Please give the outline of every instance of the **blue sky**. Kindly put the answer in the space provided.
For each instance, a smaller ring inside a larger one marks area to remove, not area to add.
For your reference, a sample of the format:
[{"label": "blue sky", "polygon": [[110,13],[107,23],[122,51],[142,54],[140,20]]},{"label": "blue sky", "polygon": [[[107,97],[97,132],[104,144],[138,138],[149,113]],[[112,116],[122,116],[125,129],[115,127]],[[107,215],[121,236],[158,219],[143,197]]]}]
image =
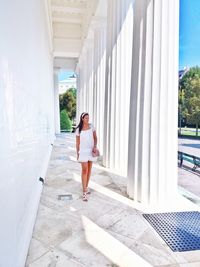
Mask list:
[{"label": "blue sky", "polygon": [[69,78],[69,76],[73,75],[74,72],[72,72],[60,71],[58,75],[59,82],[60,81],[64,80],[68,78]]},{"label": "blue sky", "polygon": [[180,0],[180,21],[179,44],[179,69],[181,69],[185,66],[190,66],[188,67],[199,65],[200,67],[200,0]]}]

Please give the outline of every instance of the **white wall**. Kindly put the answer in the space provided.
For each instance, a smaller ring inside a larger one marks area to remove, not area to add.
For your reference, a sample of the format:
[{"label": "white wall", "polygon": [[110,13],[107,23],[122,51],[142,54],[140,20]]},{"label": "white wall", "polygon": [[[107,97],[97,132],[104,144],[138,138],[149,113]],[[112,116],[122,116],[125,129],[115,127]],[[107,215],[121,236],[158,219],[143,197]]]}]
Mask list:
[{"label": "white wall", "polygon": [[0,47],[0,105],[1,109],[0,116],[0,210],[0,267],[20,267],[24,266],[27,252],[33,229],[37,207],[42,187],[41,183],[38,180],[40,176],[44,176],[54,137],[53,82],[53,75],[52,58],[50,54],[48,34],[45,17],[44,1],[38,0],[5,0],[1,1],[0,18],[0,34],[1,38]]}]

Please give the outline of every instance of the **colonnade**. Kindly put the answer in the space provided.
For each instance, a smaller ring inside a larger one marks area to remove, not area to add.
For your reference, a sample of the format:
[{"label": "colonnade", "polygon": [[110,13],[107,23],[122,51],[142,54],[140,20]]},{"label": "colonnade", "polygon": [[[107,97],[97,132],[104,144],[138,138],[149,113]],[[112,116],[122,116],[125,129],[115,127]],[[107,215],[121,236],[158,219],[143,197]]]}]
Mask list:
[{"label": "colonnade", "polygon": [[137,201],[150,204],[162,203],[176,193],[177,183],[177,120],[178,86],[178,48],[179,0],[125,0],[109,0],[107,7],[107,17],[106,21],[101,18],[94,18],[95,22],[91,23],[90,34],[84,44],[77,68],[78,80],[78,115],[84,111],[88,111],[99,136],[99,144],[103,157],[103,164],[114,172],[127,177],[127,192],[129,196]]}]

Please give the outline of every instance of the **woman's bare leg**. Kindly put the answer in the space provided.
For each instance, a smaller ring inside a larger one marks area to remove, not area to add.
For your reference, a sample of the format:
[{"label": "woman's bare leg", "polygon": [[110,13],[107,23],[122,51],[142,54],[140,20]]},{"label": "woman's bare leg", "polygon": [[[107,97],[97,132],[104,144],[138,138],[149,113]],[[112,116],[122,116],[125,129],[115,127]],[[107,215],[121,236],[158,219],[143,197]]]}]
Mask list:
[{"label": "woman's bare leg", "polygon": [[86,192],[87,190],[87,182],[88,168],[88,162],[83,162],[81,163],[82,169],[82,174],[81,176],[82,180],[82,184],[83,192]]},{"label": "woman's bare leg", "polygon": [[88,166],[87,179],[86,187],[88,187],[89,182],[91,174],[92,164],[93,162],[92,161],[88,161]]}]

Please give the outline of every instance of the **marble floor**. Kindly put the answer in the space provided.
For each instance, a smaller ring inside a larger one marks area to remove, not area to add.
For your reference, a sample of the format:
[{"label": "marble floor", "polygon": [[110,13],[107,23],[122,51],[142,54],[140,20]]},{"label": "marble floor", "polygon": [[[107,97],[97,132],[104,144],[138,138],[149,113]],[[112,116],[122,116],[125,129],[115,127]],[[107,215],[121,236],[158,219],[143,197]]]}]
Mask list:
[{"label": "marble floor", "polygon": [[[182,252],[173,252],[160,237],[142,216],[142,212],[150,212],[149,207],[145,207],[129,199],[126,194],[126,179],[117,175],[102,167],[100,162],[93,165],[92,175],[90,184],[91,192],[88,202],[83,202],[81,196],[81,188],[80,165],[76,161],[75,154],[75,138],[73,134],[59,134],[54,145],[39,206],[38,213],[28,254],[26,263],[26,267],[88,267],[92,266],[97,267],[144,267],[148,266],[171,267],[200,267],[200,251]],[[169,205],[175,210],[199,210],[198,206],[195,205],[179,194],[173,205]],[[68,195],[66,198],[58,199],[61,194]]]}]

